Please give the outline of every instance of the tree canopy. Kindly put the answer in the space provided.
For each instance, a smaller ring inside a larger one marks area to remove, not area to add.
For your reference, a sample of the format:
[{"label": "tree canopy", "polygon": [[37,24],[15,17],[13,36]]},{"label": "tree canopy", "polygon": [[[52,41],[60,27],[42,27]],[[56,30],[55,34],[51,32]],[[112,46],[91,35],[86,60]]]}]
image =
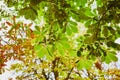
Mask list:
[{"label": "tree canopy", "polygon": [[[3,0],[4,4],[7,5],[8,12],[1,7],[0,11],[2,12],[0,17],[1,21],[5,19],[1,24],[0,30],[2,33],[0,36],[0,65],[1,73],[4,72],[5,63],[12,59],[21,61],[21,63],[11,65],[10,70],[14,70],[17,72],[22,71],[22,74],[16,77],[16,80],[32,79],[37,80],[82,80],[91,80],[96,79],[101,80],[112,79],[120,79],[119,69],[115,68],[114,69],[104,70],[102,63],[110,64],[109,63],[118,61],[118,57],[116,56],[116,52],[120,50],[120,44],[114,42],[120,37],[120,0]],[[24,17],[25,19],[30,21],[30,23],[26,23],[19,18]]]}]

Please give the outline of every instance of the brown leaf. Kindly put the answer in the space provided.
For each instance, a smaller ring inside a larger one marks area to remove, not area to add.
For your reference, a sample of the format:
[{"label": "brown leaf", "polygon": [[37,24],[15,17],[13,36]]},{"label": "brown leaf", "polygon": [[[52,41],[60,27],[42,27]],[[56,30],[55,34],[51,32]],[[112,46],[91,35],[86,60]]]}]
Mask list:
[{"label": "brown leaf", "polygon": [[98,60],[95,64],[96,68],[100,70],[102,70],[101,62],[99,61]]},{"label": "brown leaf", "polygon": [[13,16],[13,21],[15,25],[16,22],[16,16]]},{"label": "brown leaf", "polygon": [[5,22],[8,24],[6,25],[13,26],[13,24],[9,22]]},{"label": "brown leaf", "polygon": [[28,24],[28,27],[31,27],[33,23],[29,23],[31,24]]}]

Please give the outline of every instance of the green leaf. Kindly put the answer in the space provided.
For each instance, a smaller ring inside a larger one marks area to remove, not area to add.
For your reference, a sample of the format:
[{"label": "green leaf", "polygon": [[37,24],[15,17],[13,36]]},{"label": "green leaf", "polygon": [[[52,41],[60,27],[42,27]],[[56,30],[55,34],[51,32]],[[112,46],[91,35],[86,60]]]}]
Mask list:
[{"label": "green leaf", "polygon": [[39,50],[41,46],[42,45],[37,45],[35,46],[34,47],[35,51],[39,51]]},{"label": "green leaf", "polygon": [[95,35],[92,35],[88,37],[85,37],[87,38],[83,41],[87,44],[90,44],[95,42],[97,38],[98,37],[94,34]]},{"label": "green leaf", "polygon": [[67,34],[70,35],[71,35],[73,31],[75,33],[78,32],[77,23],[75,22],[70,21],[67,26],[66,29]]},{"label": "green leaf", "polygon": [[[80,21],[81,18],[79,18],[79,13],[77,11],[71,10],[70,15],[69,16],[71,16],[72,18],[75,19],[76,21]],[[70,17],[69,17],[70,18]]]},{"label": "green leaf", "polygon": [[96,15],[93,14],[91,9],[87,7],[85,10],[85,15],[90,17],[94,17]]},{"label": "green leaf", "polygon": [[108,64],[113,61],[118,61],[118,57],[117,59],[115,52],[111,52],[106,54],[108,55],[105,57],[105,62]]},{"label": "green leaf", "polygon": [[98,13],[99,14],[103,14],[104,11],[105,13],[105,9],[106,10],[104,6],[102,7],[97,7]]},{"label": "green leaf", "polygon": [[58,51],[61,55],[64,55],[64,51],[65,52],[62,45],[58,42],[55,43],[57,44],[55,44]]},{"label": "green leaf", "polygon": [[69,42],[64,40],[61,40],[59,41],[60,43],[63,47],[63,48],[67,49],[71,49],[70,48]]},{"label": "green leaf", "polygon": [[40,26],[35,26],[35,29],[38,31],[40,31]]},{"label": "green leaf", "polygon": [[100,7],[103,5],[102,1],[101,0],[97,0],[97,6]]},{"label": "green leaf", "polygon": [[47,56],[47,58],[50,56],[52,56],[51,51],[51,46],[47,45],[46,48],[44,45],[40,44],[38,46],[37,44],[34,48],[36,52],[36,54],[39,56],[37,57],[44,58],[42,57]]},{"label": "green leaf", "polygon": [[91,60],[86,60],[84,64],[85,64],[84,68],[86,69],[90,69],[92,67],[93,63]]},{"label": "green leaf", "polygon": [[76,33],[77,32],[78,32],[77,26],[72,25],[70,26],[72,30],[72,31]]},{"label": "green leaf", "polygon": [[81,55],[81,53],[79,49],[77,52],[77,56],[80,57]]},{"label": "green leaf", "polygon": [[104,62],[106,57],[105,56],[101,56],[101,61]]},{"label": "green leaf", "polygon": [[118,59],[115,55],[113,56],[111,56],[112,61],[116,61],[114,62],[118,61]]},{"label": "green leaf", "polygon": [[81,11],[79,15],[80,20],[84,21],[85,20],[91,19],[92,18],[88,16],[83,12]]},{"label": "green leaf", "polygon": [[68,26],[67,25],[66,30],[67,34],[70,35],[72,34],[72,29]]},{"label": "green leaf", "polygon": [[33,31],[34,34],[40,34],[40,32],[38,31]]},{"label": "green leaf", "polygon": [[93,63],[93,61],[91,60],[87,60],[81,59],[77,64],[77,68],[80,70],[85,68],[86,69],[90,69],[92,67]]},{"label": "green leaf", "polygon": [[43,58],[45,55],[47,51],[46,50],[42,45],[36,45],[38,46],[34,46],[36,47],[34,48],[38,56],[38,57]]},{"label": "green leaf", "polygon": [[47,45],[46,48],[47,53],[46,54],[47,59],[49,59],[53,58],[53,54],[54,50],[55,49],[53,45]]},{"label": "green leaf", "polygon": [[84,60],[80,60],[77,64],[77,69],[82,70],[84,66]]},{"label": "green leaf", "polygon": [[113,53],[108,53],[108,55],[111,59],[113,61],[117,61],[118,59],[116,56],[116,54],[112,52]]},{"label": "green leaf", "polygon": [[26,7],[24,8],[19,11],[20,15],[24,15],[26,19],[30,19],[35,20],[37,16],[37,11],[29,7]]},{"label": "green leaf", "polygon": [[16,5],[17,5],[19,4],[15,1],[7,1],[7,5],[8,7],[12,7]]},{"label": "green leaf", "polygon": [[90,19],[85,22],[85,26],[87,27],[91,24],[92,20]]},{"label": "green leaf", "polygon": [[107,46],[109,47],[113,47],[115,49],[120,50],[120,45],[112,41],[108,41],[110,42],[107,42]]},{"label": "green leaf", "polygon": [[76,51],[71,50],[70,52],[69,50],[70,57],[78,57],[76,55]]},{"label": "green leaf", "polygon": [[85,6],[85,5],[87,2],[87,0],[76,0],[77,7],[78,6],[86,7]]},{"label": "green leaf", "polygon": [[112,27],[108,27],[108,28],[111,33],[111,34],[115,35],[115,31],[116,32]]},{"label": "green leaf", "polygon": [[106,38],[108,35],[108,31],[107,26],[104,26],[103,29],[102,33]]},{"label": "green leaf", "polygon": [[108,56],[105,57],[105,61],[108,65],[111,61],[111,58]]},{"label": "green leaf", "polygon": [[45,56],[44,53],[44,48],[41,48],[40,51],[37,52],[38,57],[43,58]]},{"label": "green leaf", "polygon": [[71,24],[69,25],[76,26],[77,26],[77,23],[72,21],[68,22]]}]

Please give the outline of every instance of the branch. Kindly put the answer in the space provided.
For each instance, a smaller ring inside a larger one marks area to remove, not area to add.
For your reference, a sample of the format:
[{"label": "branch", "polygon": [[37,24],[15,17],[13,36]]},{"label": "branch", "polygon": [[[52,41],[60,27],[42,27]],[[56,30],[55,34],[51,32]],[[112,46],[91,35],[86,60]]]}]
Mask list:
[{"label": "branch", "polygon": [[[88,75],[87,75],[90,80],[92,80],[97,76],[93,73],[91,73],[88,69],[87,72]],[[91,77],[91,75],[92,75],[92,76]]]},{"label": "branch", "polygon": [[58,72],[59,71],[55,70],[55,66],[56,68],[58,66],[58,62],[60,58],[58,57],[56,57],[55,60],[52,61],[53,66],[52,67],[55,78],[55,80],[58,80],[59,74],[58,76]]},{"label": "branch", "polygon": [[42,73],[46,80],[48,80],[48,78],[46,74],[45,75],[45,70],[43,68]]},{"label": "branch", "polygon": [[81,76],[81,75],[79,71],[78,70],[74,72],[79,75],[80,78]]},{"label": "branch", "polygon": [[[42,69],[42,73],[46,80],[50,79],[49,78],[49,76],[47,77],[46,73],[45,75],[45,71],[46,70]],[[42,64],[43,62],[43,61],[40,57],[39,59]]]},{"label": "branch", "polygon": [[74,68],[73,66],[72,68],[65,79],[66,80],[68,80],[70,76],[70,75],[72,72]]}]

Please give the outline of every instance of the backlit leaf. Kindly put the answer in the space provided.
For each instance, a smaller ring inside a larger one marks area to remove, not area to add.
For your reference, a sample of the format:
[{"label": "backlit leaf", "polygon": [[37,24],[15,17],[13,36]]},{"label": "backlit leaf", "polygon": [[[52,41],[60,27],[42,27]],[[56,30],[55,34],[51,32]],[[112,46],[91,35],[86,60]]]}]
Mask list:
[{"label": "backlit leaf", "polygon": [[45,46],[41,45],[37,45],[37,47],[36,45],[34,49],[36,50],[37,55],[41,58],[43,58],[48,52]]},{"label": "backlit leaf", "polygon": [[72,29],[68,26],[67,25],[66,30],[67,34],[70,35],[72,34]]},{"label": "backlit leaf", "polygon": [[84,7],[87,2],[87,0],[76,0],[76,2],[77,6],[81,6]]},{"label": "backlit leaf", "polygon": [[77,63],[77,67],[79,70],[84,69],[88,69],[92,67],[93,63],[91,60],[86,60],[82,59]]},{"label": "backlit leaf", "polygon": [[61,45],[58,41],[55,45],[58,51],[61,55],[64,55],[64,49],[62,45]]}]

